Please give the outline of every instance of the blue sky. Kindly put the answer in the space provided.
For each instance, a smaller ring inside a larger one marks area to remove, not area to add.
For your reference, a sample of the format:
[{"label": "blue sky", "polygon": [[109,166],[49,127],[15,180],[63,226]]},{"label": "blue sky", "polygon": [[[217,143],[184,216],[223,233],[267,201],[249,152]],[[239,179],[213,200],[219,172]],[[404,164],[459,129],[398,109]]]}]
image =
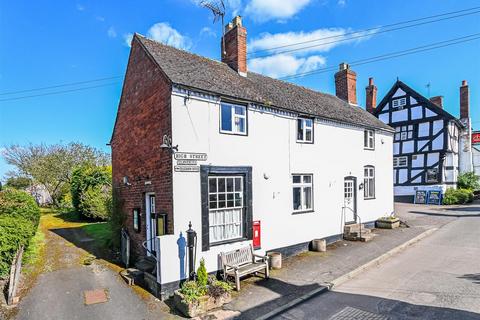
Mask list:
[{"label": "blue sky", "polygon": [[[213,24],[211,13],[197,5],[195,0],[92,1],[1,1],[0,9],[0,100],[94,86],[101,87],[66,93],[0,102],[0,148],[8,144],[49,143],[78,141],[109,151],[107,146],[112,130],[121,90],[122,77],[80,85],[11,95],[4,93],[48,86],[124,75],[129,52],[127,41],[130,33],[137,32],[205,56],[218,59],[220,54],[220,24]],[[345,33],[427,16],[479,6],[478,0],[409,0],[399,1],[365,0],[227,0],[227,22],[235,14],[240,14],[248,31],[249,49],[255,50],[332,35],[340,36]],[[444,95],[446,110],[455,115],[459,113],[459,86],[464,78],[470,83],[472,115],[475,128],[480,128],[480,40],[427,52],[355,67],[358,77],[357,87],[359,102],[363,105],[368,77],[375,77],[380,100],[398,77],[422,94],[428,95],[426,84],[431,83],[430,95]],[[356,41],[346,41],[289,54],[276,55],[249,61],[249,68],[269,75],[278,76],[338,65],[342,60],[347,62],[411,48],[480,32],[479,13],[472,15],[403,30],[367,36]],[[325,92],[334,93],[333,71],[292,80],[297,83]],[[0,159],[0,178],[10,168]]]}]

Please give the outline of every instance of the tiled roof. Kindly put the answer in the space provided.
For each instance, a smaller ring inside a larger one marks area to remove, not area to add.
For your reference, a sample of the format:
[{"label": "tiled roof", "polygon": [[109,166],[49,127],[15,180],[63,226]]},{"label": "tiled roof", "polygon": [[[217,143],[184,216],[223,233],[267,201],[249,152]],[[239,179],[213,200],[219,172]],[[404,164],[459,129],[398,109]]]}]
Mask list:
[{"label": "tiled roof", "polygon": [[165,45],[136,34],[135,38],[140,42],[166,75],[174,84],[217,94],[222,96],[244,100],[259,104],[335,121],[345,123],[391,131],[391,128],[360,107],[352,106],[335,96],[319,92],[300,86],[268,77],[249,71],[246,77],[240,75],[226,64]]}]

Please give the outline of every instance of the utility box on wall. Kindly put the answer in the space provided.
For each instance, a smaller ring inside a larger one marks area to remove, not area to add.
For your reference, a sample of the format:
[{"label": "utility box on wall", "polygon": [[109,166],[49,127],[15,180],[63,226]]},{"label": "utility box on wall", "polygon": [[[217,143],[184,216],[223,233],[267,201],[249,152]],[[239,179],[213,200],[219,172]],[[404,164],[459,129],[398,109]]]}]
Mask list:
[{"label": "utility box on wall", "polygon": [[261,247],[261,225],[260,221],[253,221],[253,248],[256,249],[260,249]]}]

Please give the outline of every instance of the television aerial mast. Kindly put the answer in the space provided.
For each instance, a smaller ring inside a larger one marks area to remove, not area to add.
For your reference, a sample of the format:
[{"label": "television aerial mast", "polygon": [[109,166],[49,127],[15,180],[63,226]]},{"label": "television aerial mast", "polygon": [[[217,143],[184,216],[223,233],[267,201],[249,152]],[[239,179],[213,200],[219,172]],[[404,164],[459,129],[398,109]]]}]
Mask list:
[{"label": "television aerial mast", "polygon": [[213,24],[214,23],[215,23],[220,20],[221,20],[222,36],[222,58],[225,54],[225,45],[224,34],[225,36],[224,26],[225,6],[223,0],[202,0],[200,3],[201,6],[211,10],[214,16]]}]

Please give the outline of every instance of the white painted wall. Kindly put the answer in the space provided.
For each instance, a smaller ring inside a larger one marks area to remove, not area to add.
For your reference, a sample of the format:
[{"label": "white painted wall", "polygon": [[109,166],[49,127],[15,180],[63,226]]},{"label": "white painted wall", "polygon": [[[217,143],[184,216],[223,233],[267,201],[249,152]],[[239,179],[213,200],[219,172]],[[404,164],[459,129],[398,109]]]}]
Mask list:
[{"label": "white painted wall", "polygon": [[[365,150],[363,145],[364,133],[362,128],[346,127],[338,124],[314,121],[314,144],[296,144],[296,119],[290,116],[248,109],[248,136],[238,136],[219,133],[219,102],[196,99],[192,97],[184,106],[184,97],[172,94],[172,132],[173,144],[178,144],[179,151],[208,153],[208,160],[203,164],[217,166],[252,166],[253,220],[260,220],[262,231],[262,252],[342,233],[341,218],[343,202],[343,184],[345,176],[357,176],[357,184],[363,183],[364,165],[375,165],[376,181],[376,199],[363,200],[363,190],[358,190],[358,214],[364,222],[374,220],[393,211],[392,147],[393,134],[376,131],[374,151]],[[162,269],[161,273],[162,283],[179,280],[181,270],[177,242],[181,232],[184,237],[190,220],[198,234],[197,263],[203,257],[209,272],[219,269],[218,253],[247,245],[248,241],[212,247],[206,252],[201,252],[201,202],[200,173],[173,172],[174,225],[175,235],[161,236]],[[314,192],[314,212],[292,215],[292,173],[313,173]]]}]

